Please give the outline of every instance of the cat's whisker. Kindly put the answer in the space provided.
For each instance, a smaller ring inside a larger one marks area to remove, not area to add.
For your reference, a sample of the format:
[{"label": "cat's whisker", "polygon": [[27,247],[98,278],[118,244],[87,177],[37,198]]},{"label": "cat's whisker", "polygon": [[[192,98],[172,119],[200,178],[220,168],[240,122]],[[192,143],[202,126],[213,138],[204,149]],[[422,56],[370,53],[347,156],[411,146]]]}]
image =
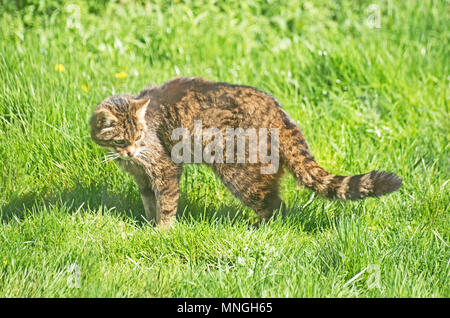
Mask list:
[{"label": "cat's whisker", "polygon": [[104,159],[109,159],[117,157],[117,155],[107,155],[109,156],[105,156]]},{"label": "cat's whisker", "polygon": [[104,157],[102,161],[102,163],[109,161],[115,160],[115,159],[119,158],[119,154],[115,153],[116,152],[111,152],[111,153],[105,156]]},{"label": "cat's whisker", "polygon": [[147,147],[140,147],[139,150],[140,152],[144,152],[149,150],[149,148]]},{"label": "cat's whisker", "polygon": [[147,152],[141,152],[136,156],[139,157],[149,160],[149,157],[151,154]]},{"label": "cat's whisker", "polygon": [[143,153],[145,152],[142,151],[138,152],[135,156],[135,157],[140,158],[148,159],[148,157]]}]

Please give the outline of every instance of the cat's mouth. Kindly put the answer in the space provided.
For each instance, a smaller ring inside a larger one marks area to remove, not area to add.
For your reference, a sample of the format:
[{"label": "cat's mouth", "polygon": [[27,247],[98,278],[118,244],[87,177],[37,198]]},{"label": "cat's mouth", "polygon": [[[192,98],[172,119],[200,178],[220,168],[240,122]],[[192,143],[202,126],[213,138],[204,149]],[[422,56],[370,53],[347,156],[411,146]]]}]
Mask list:
[{"label": "cat's mouth", "polygon": [[117,159],[128,161],[134,158],[135,157],[131,157],[127,155],[119,155],[119,158]]},{"label": "cat's mouth", "polygon": [[133,147],[133,150],[131,151],[116,150],[117,159],[128,161],[135,159],[142,159],[146,157],[146,147]]},{"label": "cat's mouth", "polygon": [[118,160],[127,162],[131,162],[135,161],[136,162],[148,159],[149,155],[150,155],[149,148],[143,145],[137,145],[135,144],[131,146],[124,147],[104,146],[108,151],[106,156],[104,158],[103,162]]}]

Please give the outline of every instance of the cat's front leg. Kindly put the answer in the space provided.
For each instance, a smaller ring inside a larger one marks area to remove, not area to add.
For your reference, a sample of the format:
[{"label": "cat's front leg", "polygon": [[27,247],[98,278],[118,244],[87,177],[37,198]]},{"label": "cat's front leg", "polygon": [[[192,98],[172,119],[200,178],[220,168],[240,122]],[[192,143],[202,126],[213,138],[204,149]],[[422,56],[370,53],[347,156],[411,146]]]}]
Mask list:
[{"label": "cat's front leg", "polygon": [[152,171],[152,186],[148,183],[138,182],[140,195],[144,206],[146,220],[155,224],[156,226],[162,228],[171,228],[175,222],[175,218],[177,210],[179,195],[179,184],[180,172],[178,167],[171,166],[156,172]]},{"label": "cat's front leg", "polygon": [[157,165],[153,165],[151,166],[153,181],[152,183],[156,198],[156,226],[160,228],[169,228],[173,226],[176,220],[176,215],[179,197],[179,181],[182,171],[181,166],[178,166],[173,163],[169,157],[161,157]]},{"label": "cat's front leg", "polygon": [[153,189],[149,186],[145,187],[139,187],[140,194],[143,204],[145,212],[145,217],[147,221],[151,222],[156,224],[157,206],[156,197]]},{"label": "cat's front leg", "polygon": [[174,178],[170,180],[166,180],[166,188],[161,191],[156,191],[156,226],[164,229],[173,227],[176,221],[176,214],[178,205],[179,195],[179,190],[178,179]]}]

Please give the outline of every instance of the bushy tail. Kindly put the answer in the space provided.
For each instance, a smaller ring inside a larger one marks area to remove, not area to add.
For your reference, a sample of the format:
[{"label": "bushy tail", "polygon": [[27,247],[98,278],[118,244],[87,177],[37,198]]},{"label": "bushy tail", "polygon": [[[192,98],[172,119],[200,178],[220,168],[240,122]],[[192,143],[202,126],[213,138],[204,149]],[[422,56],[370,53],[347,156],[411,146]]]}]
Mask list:
[{"label": "bushy tail", "polygon": [[[296,173],[294,173],[296,179],[306,186],[312,189],[327,198],[335,198],[343,200],[358,200],[367,197],[375,197],[390,193],[399,189],[402,183],[401,179],[392,173],[381,171],[374,171],[364,174],[349,176],[342,176],[330,174],[318,166],[318,168],[311,171],[311,173],[307,176]],[[320,170],[319,169],[325,172],[318,175],[314,174]],[[326,173],[327,173],[326,177],[322,177]],[[313,183],[309,181],[313,179]]]},{"label": "bushy tail", "polygon": [[283,162],[294,175],[297,181],[309,188],[328,198],[335,198],[345,200],[355,200],[362,199],[366,197],[377,197],[398,190],[402,184],[402,180],[392,173],[381,171],[373,171],[365,174],[350,176],[343,176],[331,174],[317,164],[309,150],[304,137],[297,125],[282,111],[283,127],[280,131],[280,151]]}]

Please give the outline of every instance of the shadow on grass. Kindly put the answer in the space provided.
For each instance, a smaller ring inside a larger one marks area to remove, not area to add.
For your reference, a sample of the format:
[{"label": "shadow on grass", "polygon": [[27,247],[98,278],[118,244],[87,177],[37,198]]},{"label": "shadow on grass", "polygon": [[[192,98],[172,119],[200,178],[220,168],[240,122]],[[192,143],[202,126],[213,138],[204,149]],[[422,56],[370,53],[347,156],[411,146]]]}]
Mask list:
[{"label": "shadow on grass", "polygon": [[[57,195],[43,195],[38,192],[29,192],[24,194],[12,196],[7,203],[0,205],[0,220],[7,223],[12,219],[23,219],[26,213],[35,209],[44,208],[65,207],[65,210],[71,213],[78,211],[80,207],[94,211],[104,210],[114,215],[123,216],[132,219],[139,224],[145,223],[144,217],[144,208],[139,194],[137,189],[130,188],[121,192],[111,190],[107,184],[92,184],[88,186],[77,184],[73,188],[56,191]],[[182,194],[178,206],[177,219],[187,221],[193,220],[209,222],[219,221],[230,222],[234,222],[239,219],[245,219],[246,215],[248,211],[237,203],[205,205],[201,200],[195,200]]]},{"label": "shadow on grass", "polygon": [[113,210],[132,218],[136,218],[140,215],[136,211],[143,211],[143,207],[138,194],[131,191],[124,193],[115,192],[110,190],[107,184],[92,184],[88,186],[77,184],[73,188],[69,189],[56,190],[54,195],[44,195],[39,192],[29,192],[24,194],[12,196],[9,202],[0,206],[1,216],[2,221],[7,222],[13,218],[22,219],[26,212],[36,208],[45,207],[64,207],[70,213],[77,211],[81,206],[85,209],[88,208],[94,211],[101,209],[106,210]]},{"label": "shadow on grass", "polygon": [[[124,191],[112,191],[108,185],[103,183],[86,186],[78,184],[71,189],[60,190],[57,195],[45,196],[37,192],[31,192],[18,196],[13,196],[8,203],[0,205],[0,220],[7,223],[14,218],[22,219],[26,212],[38,208],[64,207],[70,214],[78,211],[80,207],[94,211],[105,210],[114,215],[132,219],[138,224],[144,224],[144,209],[138,190],[130,187]],[[216,222],[233,224],[238,221],[250,224],[257,221],[255,214],[236,200],[229,200],[225,203],[215,202],[206,205],[204,200],[198,200],[182,194],[178,206],[177,219],[186,222],[196,221],[212,223]],[[287,206],[286,217],[290,223],[300,227],[307,232],[315,232],[330,228],[335,221],[349,210],[354,214],[359,214],[357,207],[347,209],[339,202],[331,202],[316,198],[305,203],[304,198],[297,198]]]},{"label": "shadow on grass", "polygon": [[333,227],[342,217],[350,215],[361,215],[363,211],[361,203],[349,202],[344,202],[336,200],[333,201],[325,199],[312,195],[309,200],[304,197],[297,197],[288,204],[285,215],[286,219],[292,224],[295,224],[301,227],[303,231],[311,233],[323,231]]}]

